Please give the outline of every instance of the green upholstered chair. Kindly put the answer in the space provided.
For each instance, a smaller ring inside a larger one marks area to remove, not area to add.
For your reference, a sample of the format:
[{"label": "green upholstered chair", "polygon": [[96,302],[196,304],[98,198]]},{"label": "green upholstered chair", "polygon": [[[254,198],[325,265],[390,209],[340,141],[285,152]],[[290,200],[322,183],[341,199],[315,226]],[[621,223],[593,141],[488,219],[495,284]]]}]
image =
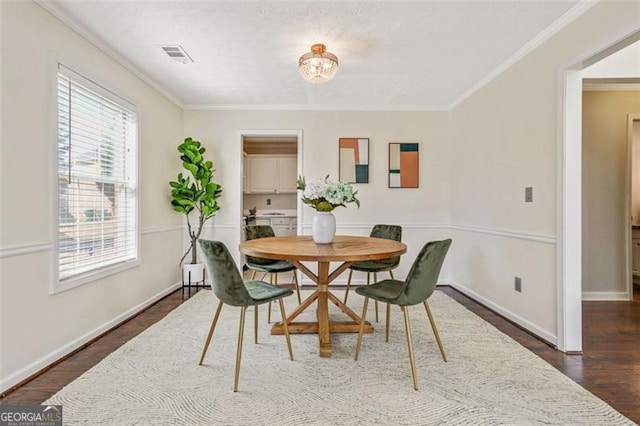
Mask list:
[{"label": "green upholstered chair", "polygon": [[[299,305],[301,302],[301,298],[296,271],[296,267],[288,261],[261,258],[250,256],[246,256],[246,264],[253,271],[250,279],[254,280],[258,271],[270,274],[270,283],[274,285],[278,285],[278,273],[293,271],[293,283],[296,291]],[[248,240],[271,237],[275,237],[275,233],[270,225],[252,225],[245,227],[245,239]],[[268,322],[271,322],[271,304],[269,304],[268,311]]]},{"label": "green upholstered chair", "polygon": [[[354,262],[350,267],[347,285],[345,293],[344,302],[346,305],[352,277],[354,271],[367,272],[367,285],[370,285],[370,274],[374,273],[374,282],[377,282],[377,272],[389,272],[391,279],[394,279],[392,270],[398,266],[400,261],[400,256],[392,258],[368,261],[362,261]],[[376,224],[372,229],[370,233],[370,237],[390,239],[400,242],[402,237],[402,227],[395,225]],[[376,318],[378,322],[378,301],[375,302]]]},{"label": "green upholstered chair", "polygon": [[[451,244],[451,238],[440,241],[433,241],[426,244],[419,253],[410,270],[405,281],[392,280],[384,280],[365,287],[358,287],[355,292],[365,297],[361,325],[356,347],[355,360],[358,360],[361,345],[369,298],[392,305],[399,305],[404,315],[409,355],[415,391],[418,387],[409,316],[407,306],[423,303],[441,353],[444,361],[448,361],[432,314],[428,304],[427,300],[434,292],[444,259]],[[389,328],[389,310],[387,310],[387,341]]]},{"label": "green upholstered chair", "polygon": [[[208,272],[213,290],[219,301],[202,353],[199,364],[202,365],[222,309],[223,304],[241,307],[239,333],[236,358],[235,377],[233,391],[237,392],[241,357],[245,316],[247,307],[254,306],[278,300],[282,317],[286,319],[286,315],[282,298],[293,294],[293,290],[272,285],[263,281],[243,281],[236,265],[227,248],[221,241],[199,240],[201,249]],[[284,330],[290,358],[294,360],[287,323],[283,321]],[[255,341],[257,344],[257,318],[254,322]]]}]

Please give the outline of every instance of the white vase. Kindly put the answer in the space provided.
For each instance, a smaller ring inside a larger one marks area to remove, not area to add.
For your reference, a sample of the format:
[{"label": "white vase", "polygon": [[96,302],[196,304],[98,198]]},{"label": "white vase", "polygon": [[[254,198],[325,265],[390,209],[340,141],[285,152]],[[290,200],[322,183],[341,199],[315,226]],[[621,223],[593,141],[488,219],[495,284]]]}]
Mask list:
[{"label": "white vase", "polygon": [[314,242],[318,244],[331,244],[334,238],[336,230],[336,223],[334,215],[330,212],[316,212],[313,218],[312,227],[312,234]]}]

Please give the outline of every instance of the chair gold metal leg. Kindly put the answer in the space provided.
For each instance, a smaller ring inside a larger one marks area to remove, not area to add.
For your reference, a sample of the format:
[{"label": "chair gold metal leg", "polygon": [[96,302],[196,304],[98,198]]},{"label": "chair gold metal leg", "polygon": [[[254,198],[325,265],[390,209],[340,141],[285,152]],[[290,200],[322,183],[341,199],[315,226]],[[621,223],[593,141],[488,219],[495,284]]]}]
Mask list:
[{"label": "chair gold metal leg", "polygon": [[447,363],[447,359],[445,351],[443,345],[441,341],[440,336],[438,331],[432,314],[429,305],[427,301],[425,299],[424,303],[425,309],[435,336],[438,345],[442,356],[445,363],[446,361]]},{"label": "chair gold metal leg", "polygon": [[257,344],[258,342],[258,305],[255,305],[254,310],[254,343]]},{"label": "chair gold metal leg", "polygon": [[295,283],[295,287],[297,294],[299,305],[302,303],[298,279],[297,276],[297,270],[294,270],[293,273],[293,282]]},{"label": "chair gold metal leg", "polygon": [[406,332],[410,361],[412,373],[414,388],[416,390],[418,390],[418,385],[413,348],[410,323],[407,306],[401,306],[404,315]]},{"label": "chair gold metal leg", "polygon": [[[387,304],[387,329],[386,342],[390,341],[389,340],[389,336],[390,318],[390,306],[391,305]],[[390,278],[393,280],[395,280],[392,270],[389,270]]]},{"label": "chair gold metal leg", "polygon": [[[271,276],[273,277],[273,281],[272,284],[276,286],[278,285],[278,273],[272,273]],[[268,315],[268,323],[272,322],[271,321],[271,312],[272,302],[269,302],[268,307],[269,310]]]},{"label": "chair gold metal leg", "polygon": [[[379,303],[376,299],[375,301],[375,308],[376,322],[379,322]],[[374,283],[378,282],[377,281],[377,274],[378,273],[374,272]]]},{"label": "chair gold metal leg", "polygon": [[387,303],[386,312],[386,337],[385,341],[388,343],[389,342],[390,326],[390,307],[391,305]]},{"label": "chair gold metal leg", "polygon": [[243,306],[241,309],[239,331],[236,361],[235,373],[234,388],[234,392],[237,392],[238,387],[241,358],[243,340],[243,336],[245,317],[247,307]]},{"label": "chair gold metal leg", "polygon": [[[268,305],[268,323],[271,323],[271,302],[269,302]],[[270,276],[270,284],[274,285],[274,276],[277,277],[277,274],[271,273]]]},{"label": "chair gold metal leg", "polygon": [[350,269],[349,272],[348,280],[345,293],[344,299],[343,303],[346,304],[350,287],[351,280],[352,280],[353,271],[354,270]]},{"label": "chair gold metal leg", "polygon": [[255,280],[256,274],[257,274],[257,270],[254,270],[252,271],[251,280]]},{"label": "chair gold metal leg", "polygon": [[357,342],[355,354],[355,358],[353,358],[357,361],[359,356],[364,328],[365,323],[366,319],[366,315],[367,311],[369,298],[365,297],[362,315],[359,332]]},{"label": "chair gold metal leg", "polygon": [[288,325],[286,319],[286,315],[282,298],[279,299],[279,304],[281,313],[281,317],[283,318],[282,322],[287,344],[290,357],[290,358],[293,362],[294,359],[290,338],[290,335],[288,329]]},{"label": "chair gold metal leg", "polygon": [[219,303],[211,325],[205,345],[203,349],[199,363],[201,366],[203,362],[212,337],[223,305],[222,301],[219,302]]}]

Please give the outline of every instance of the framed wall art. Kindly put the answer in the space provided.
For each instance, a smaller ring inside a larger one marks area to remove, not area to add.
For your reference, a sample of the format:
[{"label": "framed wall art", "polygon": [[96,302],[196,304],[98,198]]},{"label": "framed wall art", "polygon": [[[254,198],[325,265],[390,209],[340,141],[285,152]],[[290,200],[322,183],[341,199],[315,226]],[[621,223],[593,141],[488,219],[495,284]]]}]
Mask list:
[{"label": "framed wall art", "polygon": [[419,188],[419,143],[389,143],[389,159],[388,182],[389,188]]},{"label": "framed wall art", "polygon": [[369,138],[339,138],[339,180],[344,182],[355,183],[369,183]]}]

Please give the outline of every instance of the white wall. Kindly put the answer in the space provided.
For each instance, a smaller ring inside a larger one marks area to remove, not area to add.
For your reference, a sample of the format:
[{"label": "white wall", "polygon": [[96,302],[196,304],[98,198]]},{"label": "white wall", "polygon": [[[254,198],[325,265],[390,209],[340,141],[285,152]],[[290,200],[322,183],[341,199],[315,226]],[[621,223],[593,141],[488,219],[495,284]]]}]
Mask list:
[{"label": "white wall", "polygon": [[625,258],[625,233],[630,233],[631,229],[625,229],[625,193],[629,184],[627,176],[628,117],[629,113],[640,113],[640,91],[590,91],[583,93],[583,186],[583,269],[583,293],[590,299],[627,298]]},{"label": "white wall", "polygon": [[[561,145],[563,76],[562,71],[586,59],[640,27],[640,10],[635,2],[603,2],[596,5],[452,110],[451,201],[451,221],[456,230],[454,237],[465,250],[453,250],[452,278],[456,285],[489,302],[495,308],[553,342],[557,336],[556,236],[560,231],[556,221],[559,184],[558,150]],[[534,188],[534,203],[524,203],[524,189],[527,185]],[[523,279],[522,293],[514,292],[514,279],[516,275]]]},{"label": "white wall", "polygon": [[585,69],[582,75],[583,78],[638,78],[640,75],[640,41],[616,52],[615,53]]},{"label": "white wall", "polygon": [[[0,278],[0,391],[4,390],[57,359],[107,327],[115,324],[138,306],[165,292],[179,280],[178,262],[182,249],[182,218],[170,209],[168,199],[168,182],[181,167],[174,147],[182,140],[182,110],[33,2],[0,2],[2,48],[1,53],[2,117],[0,171]],[[67,64],[110,89],[128,98],[139,106],[139,122],[141,257],[141,266],[55,295],[49,294],[54,258],[52,251],[53,237],[57,231],[53,225],[52,184],[55,174],[55,162],[52,157],[57,139],[51,126],[56,118],[54,103],[55,71],[51,60],[59,55]]]},{"label": "white wall", "polygon": [[[222,209],[207,230],[205,238],[218,238],[228,244],[237,261],[240,232],[239,226],[242,191],[240,184],[241,150],[238,131],[253,129],[303,130],[303,173],[309,179],[330,174],[333,179],[338,178],[338,138],[343,137],[368,137],[370,141],[370,184],[355,184],[362,206],[358,210],[354,204],[334,211],[337,221],[338,233],[367,235],[375,223],[389,223],[403,225],[403,240],[410,248],[402,260],[396,276],[404,277],[416,254],[426,241],[449,237],[451,233],[447,226],[449,218],[449,114],[445,112],[349,112],[293,111],[185,111],[185,136],[193,136],[205,144],[217,170],[216,179],[224,186],[224,194],[220,201]],[[420,143],[420,187],[416,189],[389,189],[387,184],[388,142],[411,141]],[[309,236],[313,210],[305,206],[299,219],[303,224],[303,232]],[[449,272],[446,265],[440,278],[447,281]],[[346,275],[339,278],[345,282]]]},{"label": "white wall", "polygon": [[[293,194],[244,194],[243,200],[244,210],[248,210],[255,207],[259,210],[286,209],[297,209],[297,195]],[[270,200],[270,205],[267,204],[267,200]]]}]

